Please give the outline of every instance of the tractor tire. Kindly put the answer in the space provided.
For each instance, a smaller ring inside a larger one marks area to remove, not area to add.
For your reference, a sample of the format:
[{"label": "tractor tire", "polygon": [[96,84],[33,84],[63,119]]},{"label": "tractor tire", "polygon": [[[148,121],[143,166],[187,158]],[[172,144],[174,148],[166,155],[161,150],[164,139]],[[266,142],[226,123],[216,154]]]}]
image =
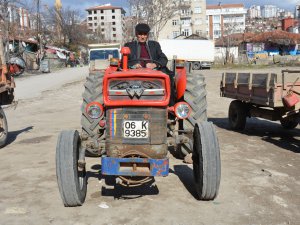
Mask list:
[{"label": "tractor tire", "polygon": [[235,100],[230,103],[228,114],[229,125],[231,129],[236,131],[240,131],[244,130],[246,124],[246,120],[248,113],[248,108],[246,104],[238,100]]},{"label": "tractor tire", "polygon": [[207,93],[205,88],[206,86],[205,79],[203,75],[199,74],[187,74],[187,84],[186,91],[184,96],[184,100],[190,105],[192,111],[189,117],[185,120],[184,121],[184,128],[187,129],[194,129],[195,124],[203,121],[207,121],[207,104],[206,97]]},{"label": "tractor tire", "polygon": [[286,129],[293,129],[297,127],[299,123],[298,119],[296,118],[284,118],[280,119],[280,122],[283,128]]},{"label": "tractor tire", "polygon": [[[207,121],[207,104],[206,97],[207,93],[205,89],[206,85],[204,76],[200,74],[193,74],[189,73],[187,76],[187,84],[186,91],[184,95],[184,99],[190,106],[192,111],[189,117],[185,120],[178,122],[184,125],[179,125],[180,129],[187,130],[194,130],[194,126],[198,123],[203,121]],[[191,141],[187,143],[178,144],[175,153],[175,157],[182,159],[189,154],[193,152],[192,136],[190,137]]]},{"label": "tractor tire", "polygon": [[219,189],[220,182],[221,176],[221,169],[220,152],[218,140],[216,134],[215,128],[211,122],[201,122],[195,126],[193,134],[194,141],[193,148],[194,148],[192,157],[193,161],[193,170],[196,189],[199,200],[214,200],[217,196]]},{"label": "tractor tire", "polygon": [[8,136],[8,126],[6,117],[4,112],[1,106],[0,107],[0,148],[4,147],[6,145]]},{"label": "tractor tire", "polygon": [[59,134],[56,150],[56,173],[59,190],[63,203],[67,207],[81,206],[85,200],[87,189],[87,180],[85,168],[82,172],[78,170],[78,163],[79,153],[81,145],[78,131],[63,131]]},{"label": "tractor tire", "polygon": [[[85,109],[87,105],[91,102],[95,101],[101,103],[102,105],[103,101],[103,96],[102,83],[104,74],[101,72],[97,72],[99,73],[92,73],[88,76],[84,85],[85,89],[82,96],[83,97],[83,101],[81,109],[82,113],[81,120],[82,131],[82,135],[93,139],[98,139],[101,134],[99,134],[99,128],[100,130],[99,121],[103,118],[93,119],[92,119],[86,114]],[[88,148],[86,150],[86,156],[95,157],[101,156],[100,155],[97,150]]]}]

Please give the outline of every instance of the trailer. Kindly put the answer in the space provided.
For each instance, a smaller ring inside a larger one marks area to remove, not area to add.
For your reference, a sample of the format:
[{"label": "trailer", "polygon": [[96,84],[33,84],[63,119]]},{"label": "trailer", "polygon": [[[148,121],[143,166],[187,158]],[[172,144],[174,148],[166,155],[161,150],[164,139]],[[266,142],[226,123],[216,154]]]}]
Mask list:
[{"label": "trailer", "polygon": [[300,80],[300,70],[282,70],[281,75],[274,73],[223,73],[220,88],[220,96],[235,99],[235,100],[230,103],[228,114],[230,128],[234,130],[243,130],[245,127],[247,117],[258,117],[274,121],[279,121],[284,128],[289,129],[295,128],[300,123]]}]

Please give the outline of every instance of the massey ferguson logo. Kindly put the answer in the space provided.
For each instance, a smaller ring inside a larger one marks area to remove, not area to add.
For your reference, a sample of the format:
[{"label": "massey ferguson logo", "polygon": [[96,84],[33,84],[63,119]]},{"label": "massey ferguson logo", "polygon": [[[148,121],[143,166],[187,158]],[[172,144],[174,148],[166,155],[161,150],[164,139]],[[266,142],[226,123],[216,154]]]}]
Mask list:
[{"label": "massey ferguson logo", "polygon": [[141,84],[136,84],[138,83],[134,84],[133,84],[126,88],[126,90],[129,95],[131,99],[135,97],[133,96],[135,96],[139,99],[143,93],[144,91],[144,89],[143,89]]}]

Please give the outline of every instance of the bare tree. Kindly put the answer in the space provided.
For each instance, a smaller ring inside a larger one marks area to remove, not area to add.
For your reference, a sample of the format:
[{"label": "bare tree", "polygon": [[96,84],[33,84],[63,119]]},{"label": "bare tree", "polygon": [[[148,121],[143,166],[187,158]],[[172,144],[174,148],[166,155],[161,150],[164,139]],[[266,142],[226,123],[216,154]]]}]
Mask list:
[{"label": "bare tree", "polygon": [[148,24],[151,28],[152,26],[153,36],[156,41],[159,36],[160,31],[164,28],[167,22],[175,16],[178,15],[179,11],[182,7],[181,0],[128,0],[129,4],[131,8],[132,15],[135,16],[137,23],[144,22]]},{"label": "bare tree", "polygon": [[52,34],[50,38],[58,44],[66,45],[70,45],[75,44],[80,42],[84,42],[85,37],[86,39],[87,30],[85,25],[81,24],[81,15],[78,10],[74,10],[70,8],[63,8],[59,10],[54,7],[50,8],[47,8],[47,10],[44,14],[46,25],[44,29],[52,32],[47,32]]}]

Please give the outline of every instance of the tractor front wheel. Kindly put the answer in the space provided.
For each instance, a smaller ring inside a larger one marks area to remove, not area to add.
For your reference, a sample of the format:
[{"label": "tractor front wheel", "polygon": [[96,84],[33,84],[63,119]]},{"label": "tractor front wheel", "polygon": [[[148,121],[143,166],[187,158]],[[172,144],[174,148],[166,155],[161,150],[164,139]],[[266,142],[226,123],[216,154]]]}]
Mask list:
[{"label": "tractor front wheel", "polygon": [[7,120],[4,112],[1,106],[0,107],[0,148],[4,147],[6,145],[8,134],[8,129]]},{"label": "tractor front wheel", "polygon": [[59,134],[56,150],[56,173],[59,190],[63,203],[67,207],[81,206],[85,200],[87,189],[87,180],[85,168],[79,170],[78,164],[79,154],[81,146],[80,139],[78,131],[63,131]]},{"label": "tractor front wheel", "polygon": [[197,193],[200,200],[211,200],[215,199],[218,193],[220,183],[221,171],[220,153],[218,140],[216,134],[215,128],[211,122],[203,122],[196,124],[193,134],[194,141],[193,146],[193,156],[192,154],[193,163],[194,181],[195,179],[196,189]]}]

